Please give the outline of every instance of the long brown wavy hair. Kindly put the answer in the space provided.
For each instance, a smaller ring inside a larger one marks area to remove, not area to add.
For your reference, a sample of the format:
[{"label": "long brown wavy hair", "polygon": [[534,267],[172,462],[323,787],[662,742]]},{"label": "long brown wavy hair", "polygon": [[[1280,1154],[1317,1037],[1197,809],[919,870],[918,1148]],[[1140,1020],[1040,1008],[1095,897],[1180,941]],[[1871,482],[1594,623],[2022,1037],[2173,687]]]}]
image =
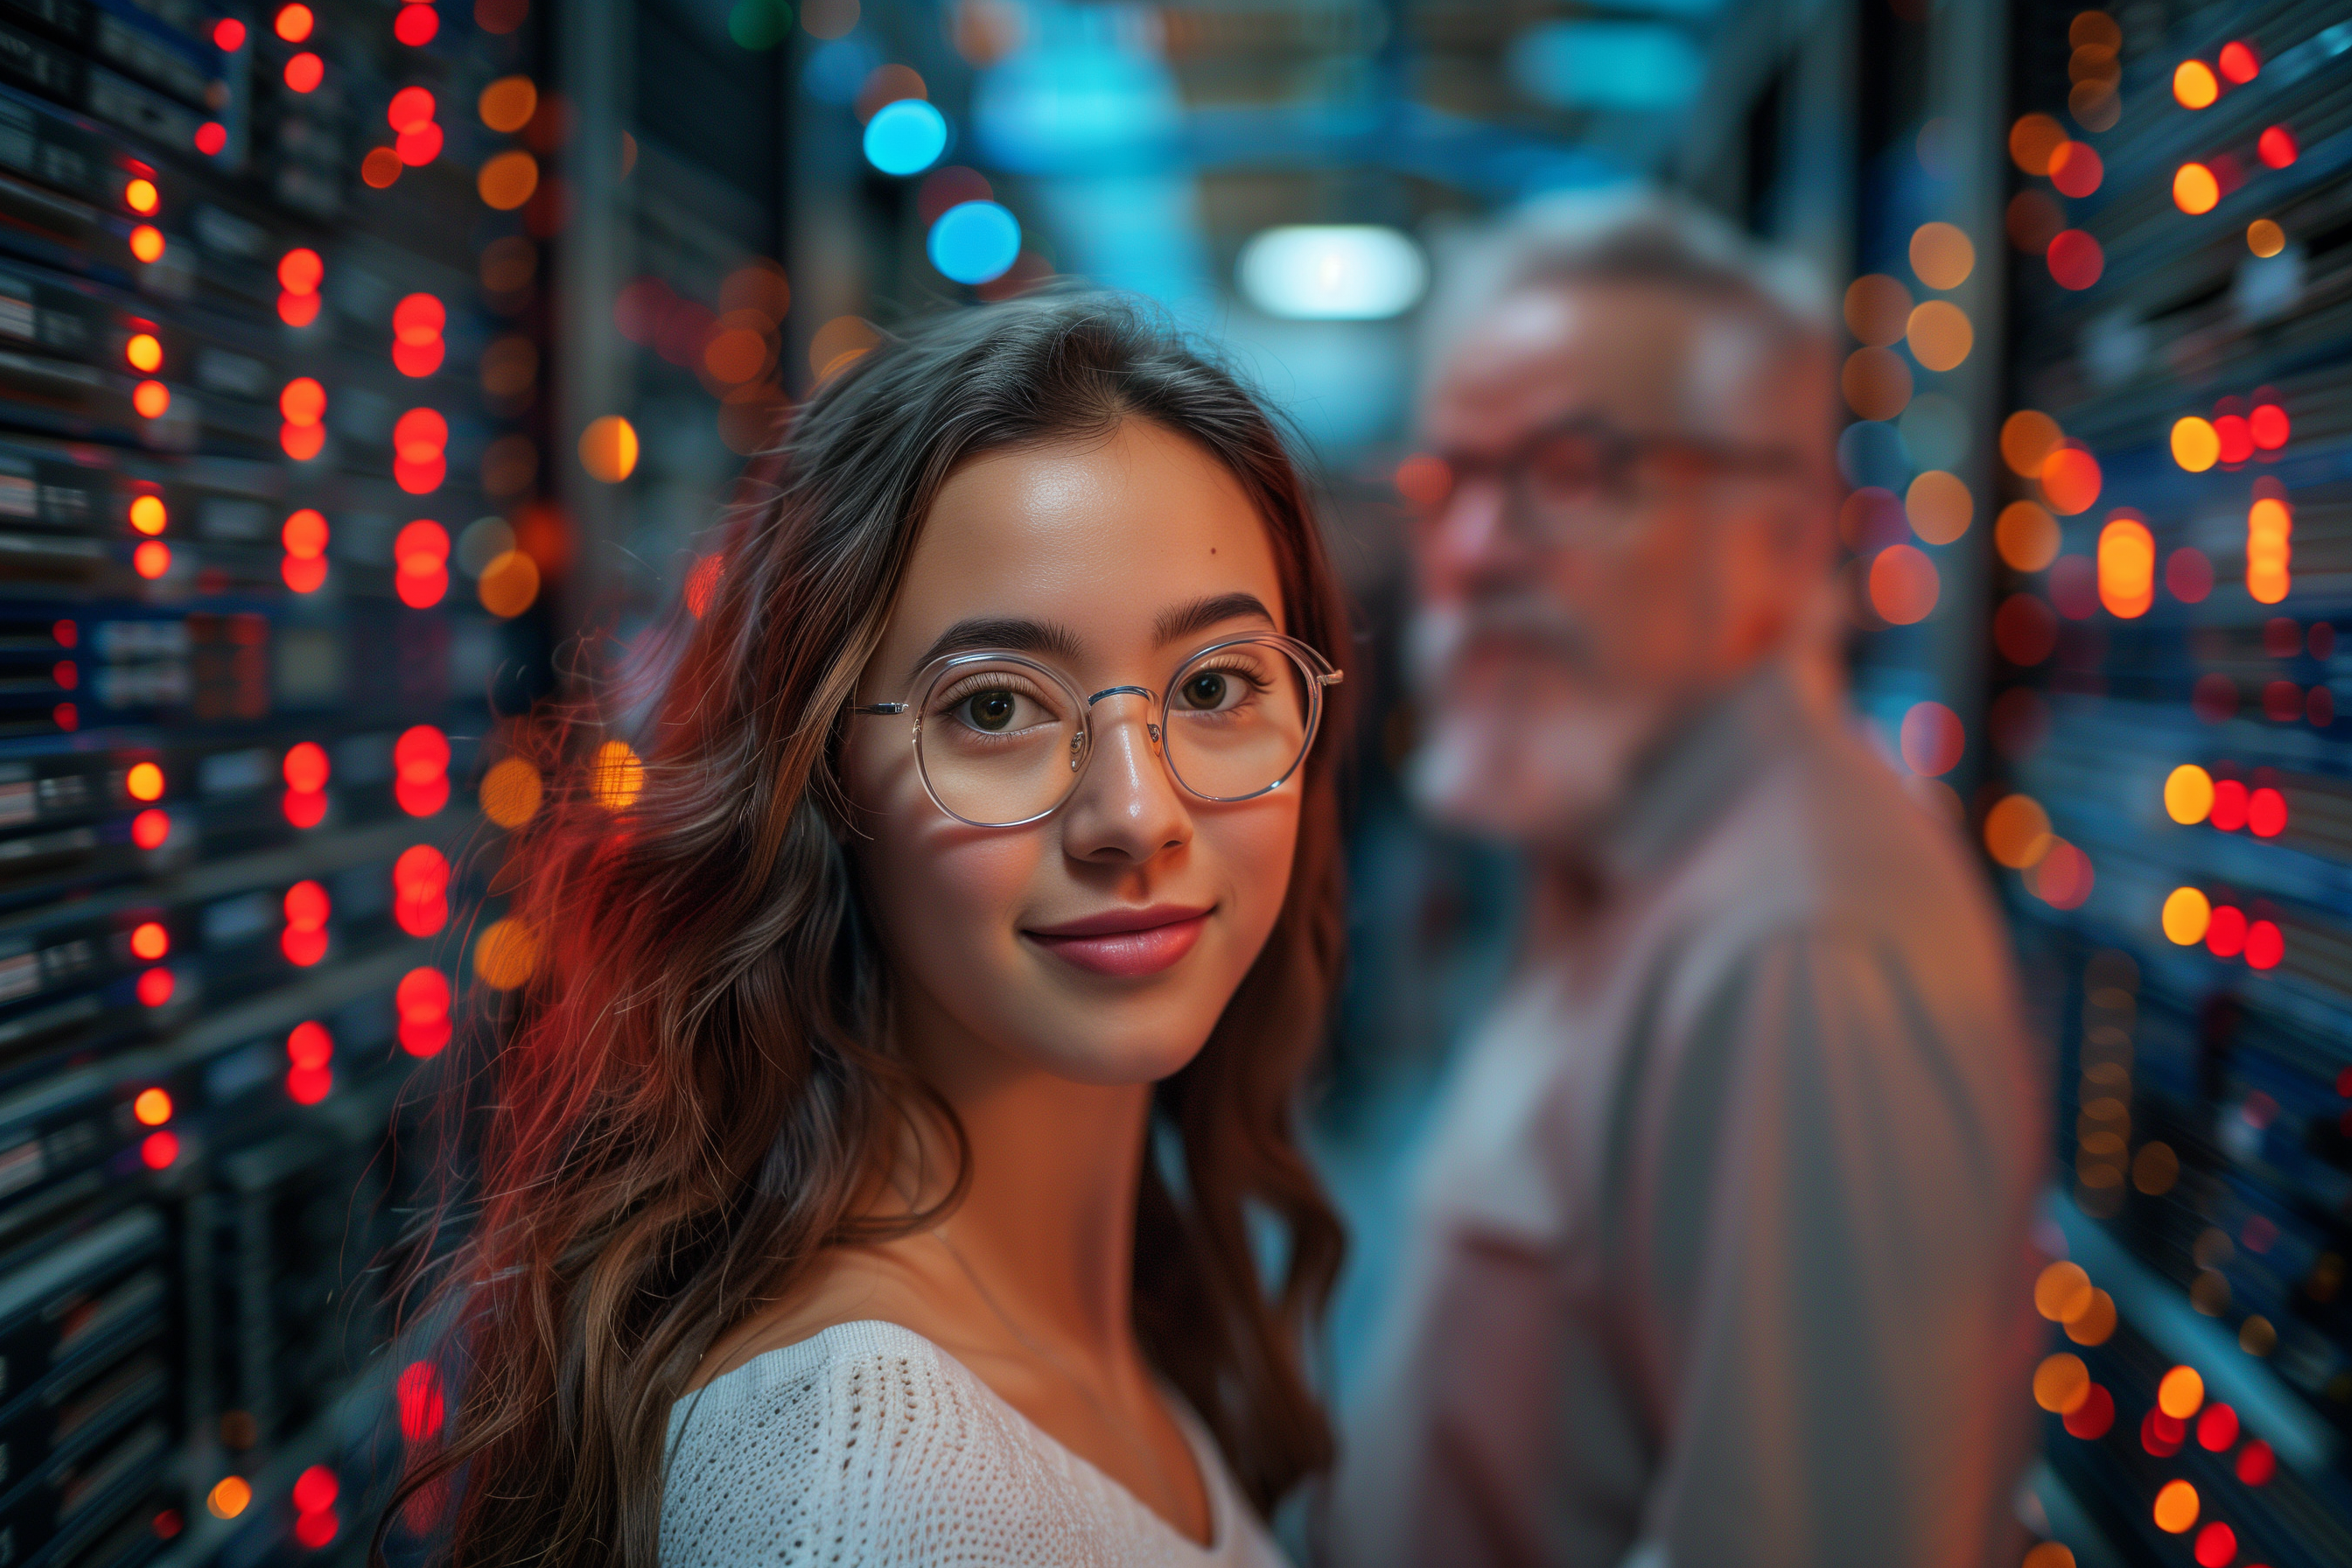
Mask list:
[{"label": "long brown wavy hair", "polygon": [[[668,1417],[704,1351],[757,1306],[790,1295],[823,1249],[932,1224],[940,1211],[882,1225],[870,1208],[911,1118],[950,1112],[890,1050],[887,971],[842,843],[836,756],[853,687],[882,634],[914,542],[942,483],[959,464],[991,450],[1106,435],[1125,418],[1147,419],[1195,442],[1231,471],[1257,506],[1279,563],[1287,630],[1343,663],[1348,623],[1301,480],[1276,424],[1232,376],[1129,304],[1101,295],[1062,294],[959,311],[886,341],[810,397],[771,460],[771,494],[728,521],[695,605],[677,612],[630,730],[644,772],[616,764],[594,710],[579,706],[533,723],[551,783],[542,808],[511,837],[499,881],[537,952],[530,977],[509,1001],[502,1043],[473,1068],[470,1222],[425,1310],[453,1326],[444,1360],[458,1396],[450,1432],[416,1448],[377,1541],[398,1512],[461,1565],[655,1565]],[[1150,1361],[1195,1407],[1260,1510],[1329,1460],[1332,1438],[1302,1367],[1302,1339],[1328,1296],[1343,1246],[1338,1220],[1293,1135],[1294,1100],[1320,1038],[1342,954],[1342,887],[1335,777],[1345,738],[1335,715],[1305,767],[1298,846],[1280,920],[1199,1056],[1155,1090],[1154,1123],[1181,1148],[1181,1171],[1145,1161],[1134,1267],[1135,1326]],[[1265,1218],[1285,1230],[1277,1279],[1261,1279]]]}]

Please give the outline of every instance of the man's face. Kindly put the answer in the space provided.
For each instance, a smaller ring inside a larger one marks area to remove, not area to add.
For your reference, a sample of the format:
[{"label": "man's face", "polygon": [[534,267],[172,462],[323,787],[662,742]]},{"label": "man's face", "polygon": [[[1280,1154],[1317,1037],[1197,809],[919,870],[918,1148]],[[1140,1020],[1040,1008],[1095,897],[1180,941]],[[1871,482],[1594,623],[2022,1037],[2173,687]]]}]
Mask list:
[{"label": "man's face", "polygon": [[1735,316],[1680,291],[1643,283],[1579,282],[1530,287],[1500,299],[1455,344],[1433,386],[1424,412],[1425,446],[1450,461],[1455,482],[1415,535],[1422,598],[1412,645],[1425,721],[1412,782],[1425,805],[1460,826],[1536,842],[1572,842],[1616,801],[1633,761],[1676,716],[1734,678],[1782,634],[1811,559],[1791,521],[1803,488],[1791,475],[1717,462],[1710,454],[1782,455],[1800,464],[1811,458],[1826,413],[1811,368],[1766,363],[1758,335]]}]

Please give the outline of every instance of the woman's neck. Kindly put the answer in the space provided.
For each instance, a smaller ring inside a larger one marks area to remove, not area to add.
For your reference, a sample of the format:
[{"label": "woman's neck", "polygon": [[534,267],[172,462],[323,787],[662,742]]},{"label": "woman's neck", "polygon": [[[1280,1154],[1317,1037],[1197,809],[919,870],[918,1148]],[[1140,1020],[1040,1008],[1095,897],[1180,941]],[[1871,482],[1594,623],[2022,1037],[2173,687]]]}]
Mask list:
[{"label": "woman's neck", "polygon": [[[908,1059],[954,1110],[968,1141],[970,1185],[939,1233],[979,1288],[1025,1332],[1045,1332],[1098,1356],[1115,1356],[1132,1344],[1131,1289],[1135,1218],[1151,1093],[1149,1084],[1092,1085],[1076,1082],[1015,1060],[943,1020],[909,1018],[902,1034]],[[938,1173],[946,1162],[930,1157],[922,1165]]]}]

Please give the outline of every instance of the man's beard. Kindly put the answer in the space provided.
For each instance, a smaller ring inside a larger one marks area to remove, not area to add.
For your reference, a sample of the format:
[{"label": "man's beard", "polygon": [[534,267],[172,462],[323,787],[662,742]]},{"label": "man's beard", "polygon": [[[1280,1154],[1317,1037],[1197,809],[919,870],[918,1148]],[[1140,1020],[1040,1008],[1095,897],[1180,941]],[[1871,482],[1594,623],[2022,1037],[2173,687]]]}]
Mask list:
[{"label": "man's beard", "polygon": [[1551,849],[1582,850],[1624,795],[1633,763],[1658,729],[1661,705],[1655,697],[1602,679],[1594,637],[1583,624],[1547,595],[1519,594],[1479,600],[1460,609],[1420,610],[1409,630],[1408,660],[1418,700],[1420,738],[1405,769],[1405,785],[1416,804],[1445,826]]}]

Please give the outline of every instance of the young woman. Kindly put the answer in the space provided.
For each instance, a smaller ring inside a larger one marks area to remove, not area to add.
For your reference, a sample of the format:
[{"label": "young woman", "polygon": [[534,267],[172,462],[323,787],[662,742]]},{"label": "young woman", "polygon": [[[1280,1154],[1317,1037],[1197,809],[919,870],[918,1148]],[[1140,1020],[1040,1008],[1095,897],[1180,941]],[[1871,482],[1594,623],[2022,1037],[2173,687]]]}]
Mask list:
[{"label": "young woman", "polygon": [[667,677],[636,732],[642,785],[586,764],[516,840],[505,882],[540,953],[515,1028],[493,1062],[478,1224],[457,1271],[461,1405],[450,1441],[407,1479],[413,1499],[454,1495],[451,1559],[459,1564],[1273,1563],[1262,1516],[1330,1451],[1298,1345],[1338,1264],[1338,1223],[1290,1136],[1290,1109],[1339,964],[1341,910],[1333,775],[1343,613],[1297,475],[1273,424],[1232,379],[1113,300],[1065,294],[958,313],[877,349],[813,395],[786,440],[776,499],[731,524],[700,620],[683,621]]}]

